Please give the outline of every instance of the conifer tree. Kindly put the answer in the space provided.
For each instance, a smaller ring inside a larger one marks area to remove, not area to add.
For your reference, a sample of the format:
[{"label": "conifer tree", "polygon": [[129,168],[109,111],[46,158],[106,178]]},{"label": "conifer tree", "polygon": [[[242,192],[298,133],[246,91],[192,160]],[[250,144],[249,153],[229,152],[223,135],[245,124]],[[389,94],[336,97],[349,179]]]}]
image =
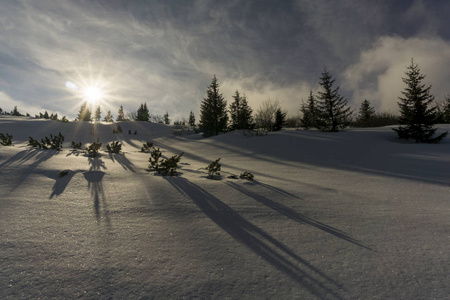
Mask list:
[{"label": "conifer tree", "polygon": [[94,119],[97,123],[98,122],[101,120],[101,111],[100,106],[97,106],[97,107],[94,113]]},{"label": "conifer tree", "polygon": [[237,89],[233,97],[234,101],[230,105],[230,111],[231,123],[230,128],[231,130],[246,129],[252,129],[254,126],[251,107],[249,106],[245,95],[241,96]]},{"label": "conifer tree", "polygon": [[105,122],[113,122],[113,117],[110,110],[109,112],[108,110],[107,114],[104,119]]},{"label": "conifer tree", "polygon": [[123,106],[121,105],[118,111],[118,115],[116,121],[125,121],[125,118]]},{"label": "conifer tree", "polygon": [[92,121],[91,113],[88,107],[87,106],[87,102],[84,102],[81,106],[77,118],[78,121]]},{"label": "conifer tree", "polygon": [[280,109],[282,108],[278,108],[275,113],[275,122],[273,127],[273,131],[279,131],[284,127],[285,127],[287,123],[286,120],[286,112],[284,112]]},{"label": "conifer tree", "polygon": [[138,110],[136,115],[136,119],[139,121],[149,121],[150,115],[149,116],[149,111],[147,107],[146,103],[142,104],[141,104]]},{"label": "conifer tree", "polygon": [[367,122],[375,113],[375,109],[371,106],[369,101],[366,98],[361,104],[359,111],[359,117],[358,115],[359,120],[363,122]]},{"label": "conifer tree", "polygon": [[450,95],[447,95],[445,98],[443,105],[442,114],[442,121],[445,123],[450,123]]},{"label": "conifer tree", "polygon": [[14,108],[12,112],[11,110],[11,115],[14,116],[22,116],[22,115],[18,110],[17,106],[14,106]]},{"label": "conifer tree", "polygon": [[49,112],[45,111],[43,117],[45,119],[49,119],[50,118],[48,113]]},{"label": "conifer tree", "polygon": [[324,91],[319,91],[317,98],[318,117],[316,126],[320,131],[335,132],[343,129],[349,125],[352,113],[351,108],[348,107],[347,100],[342,97],[339,93],[339,86],[333,89],[333,84],[335,81],[327,70],[324,70],[320,79],[319,86],[320,84]]},{"label": "conifer tree", "polygon": [[402,91],[403,97],[399,97],[400,102],[398,102],[401,115],[398,121],[400,126],[394,130],[400,139],[411,139],[418,143],[435,143],[439,142],[446,136],[448,132],[443,133],[436,137],[432,137],[435,135],[437,128],[432,128],[438,119],[437,108],[433,103],[435,97],[431,95],[431,85],[427,87],[421,81],[426,77],[420,71],[418,64],[411,59],[411,65],[407,67],[406,78],[401,78],[407,87]]},{"label": "conifer tree", "polygon": [[301,126],[307,129],[314,127],[316,127],[317,110],[315,97],[314,96],[311,89],[310,89],[310,93],[306,104],[304,103],[303,103],[301,108],[302,116],[300,120]]},{"label": "conifer tree", "polygon": [[212,81],[207,90],[206,94],[206,98],[204,98],[201,105],[200,118],[200,127],[206,136],[216,135],[222,132],[226,131],[228,119],[227,110],[227,105],[226,101],[222,95],[219,90],[219,84],[217,79],[214,74]]},{"label": "conifer tree", "polygon": [[195,128],[195,116],[193,112],[191,110],[188,121],[189,126],[193,128],[194,126]]},{"label": "conifer tree", "polygon": [[169,125],[170,123],[169,115],[168,112],[166,112],[163,117],[164,121],[164,124]]}]

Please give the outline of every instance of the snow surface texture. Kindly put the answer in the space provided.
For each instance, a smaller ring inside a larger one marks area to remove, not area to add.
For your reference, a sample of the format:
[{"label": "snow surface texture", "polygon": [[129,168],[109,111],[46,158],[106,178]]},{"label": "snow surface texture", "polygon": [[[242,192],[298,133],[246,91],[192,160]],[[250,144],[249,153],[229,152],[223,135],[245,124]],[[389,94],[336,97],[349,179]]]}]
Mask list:
[{"label": "snow surface texture", "polygon": [[[315,131],[291,130],[250,138],[235,132],[205,139],[194,136],[173,136],[171,127],[159,124],[135,122],[121,123],[123,134],[112,134],[116,124],[62,123],[45,120],[0,116],[0,132],[13,134],[14,147],[0,147],[0,299],[70,298],[159,299],[175,298],[290,299],[447,299],[450,292],[450,143],[448,138],[438,145],[401,143],[390,128],[353,129],[338,133],[323,133]],[[183,152],[179,177],[161,177],[148,170],[148,154],[140,152],[140,146],[150,140],[168,157]],[[65,136],[64,151],[30,149],[26,146],[29,136],[39,139],[60,132]],[[103,144],[101,156],[89,159],[83,152],[71,152],[71,141],[91,143],[98,137]],[[221,177],[216,180],[207,179],[206,165],[220,157],[222,166]],[[122,155],[105,153],[105,144],[118,139],[124,144]],[[256,176],[254,181],[229,178],[248,170]],[[63,169],[68,171],[67,176],[57,176]],[[449,125],[440,125],[441,130],[450,130]]]}]

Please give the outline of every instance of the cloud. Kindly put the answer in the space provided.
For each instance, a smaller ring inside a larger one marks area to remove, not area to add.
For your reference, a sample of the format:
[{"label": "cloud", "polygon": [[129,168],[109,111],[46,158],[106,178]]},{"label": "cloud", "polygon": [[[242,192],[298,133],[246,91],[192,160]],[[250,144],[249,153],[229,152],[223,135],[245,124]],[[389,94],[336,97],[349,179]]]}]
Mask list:
[{"label": "cloud", "polygon": [[448,78],[450,78],[450,43],[439,38],[418,38],[382,37],[377,40],[371,48],[362,52],[357,62],[346,69],[344,73],[344,84],[347,89],[353,90],[353,102],[359,104],[365,99],[369,100],[379,109],[387,111],[398,112],[398,98],[406,86],[401,79],[405,77],[406,68],[411,64],[411,57],[417,63],[421,69],[421,73],[426,76],[423,83],[427,85],[432,85],[432,93],[438,101],[446,94],[450,92],[448,85]]}]

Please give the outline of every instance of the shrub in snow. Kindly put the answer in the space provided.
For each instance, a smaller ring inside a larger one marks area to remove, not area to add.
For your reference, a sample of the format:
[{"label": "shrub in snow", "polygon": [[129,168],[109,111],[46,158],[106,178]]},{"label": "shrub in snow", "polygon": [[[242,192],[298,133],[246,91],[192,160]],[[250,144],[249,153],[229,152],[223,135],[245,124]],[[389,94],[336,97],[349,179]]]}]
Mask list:
[{"label": "shrub in snow", "polygon": [[150,154],[149,163],[150,163],[149,168],[153,170],[158,171],[159,162],[159,158],[160,160],[162,154],[159,148],[152,147],[150,150]]},{"label": "shrub in snow", "polygon": [[150,152],[152,147],[153,147],[153,143],[151,142],[146,142],[146,144],[145,142],[141,148],[141,152]]},{"label": "shrub in snow", "polygon": [[107,144],[107,151],[111,153],[114,153],[119,154],[122,148],[122,144],[118,141],[114,141],[109,144]]},{"label": "shrub in snow", "polygon": [[82,144],[81,142],[75,143],[73,140],[72,142],[72,146],[73,150],[81,150]]},{"label": "shrub in snow", "polygon": [[241,173],[239,177],[242,179],[246,179],[252,181],[254,179],[254,175],[251,173],[246,171],[242,173]]},{"label": "shrub in snow", "polygon": [[180,161],[181,157],[184,153],[182,152],[181,154],[173,156],[168,159],[163,159],[160,164],[158,168],[158,173],[159,173],[165,176],[169,175],[170,176],[174,176],[178,175],[177,171],[176,170],[178,166],[178,162]]},{"label": "shrub in snow", "polygon": [[101,143],[97,140],[98,141],[91,144],[91,145],[86,148],[86,152],[87,151],[89,156],[92,157],[97,157],[100,149],[102,145],[102,143]]},{"label": "shrub in snow", "polygon": [[221,168],[221,164],[219,163],[220,159],[219,157],[218,159],[210,163],[207,167],[208,173],[208,177],[213,179],[214,175],[220,175]]},{"label": "shrub in snow", "polygon": [[50,133],[50,138],[48,137],[43,138],[40,142],[36,140],[31,137],[29,137],[29,141],[28,145],[34,148],[45,149],[50,149],[61,150],[63,145],[64,137],[60,132],[59,134],[54,136]]},{"label": "shrub in snow", "polygon": [[0,144],[4,146],[8,146],[12,145],[12,140],[13,136],[7,133],[6,134],[0,133]]},{"label": "shrub in snow", "polygon": [[182,152],[181,154],[173,156],[167,159],[164,159],[160,160],[162,154],[159,148],[156,148],[152,147],[151,151],[151,155],[149,159],[150,164],[149,167],[150,169],[155,171],[164,176],[175,176],[178,174],[176,170],[178,166],[178,162],[180,161],[181,157],[184,153]]}]

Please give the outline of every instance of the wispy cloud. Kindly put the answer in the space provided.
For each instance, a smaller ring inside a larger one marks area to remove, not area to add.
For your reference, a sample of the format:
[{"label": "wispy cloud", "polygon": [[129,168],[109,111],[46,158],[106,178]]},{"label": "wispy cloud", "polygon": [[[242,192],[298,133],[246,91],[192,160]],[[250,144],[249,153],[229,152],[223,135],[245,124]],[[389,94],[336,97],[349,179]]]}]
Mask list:
[{"label": "wispy cloud", "polygon": [[[173,118],[187,116],[191,110],[198,114],[199,105],[214,73],[218,78],[225,96],[229,100],[236,89],[246,93],[252,106],[256,109],[260,102],[270,99],[277,99],[294,115],[310,89],[317,90],[317,83],[324,66],[328,68],[354,103],[364,96],[386,104],[386,96],[374,86],[383,81],[383,69],[363,70],[375,65],[374,60],[380,51],[389,56],[403,56],[394,45],[410,45],[415,38],[425,41],[424,35],[432,35],[431,41],[442,41],[438,46],[446,45],[450,34],[443,24],[446,19],[441,11],[448,11],[450,4],[440,4],[444,9],[424,5],[424,1],[358,1],[342,0],[330,5],[328,1],[215,1],[211,0],[173,1],[49,1],[20,0],[3,2],[0,15],[0,90],[16,103],[31,103],[35,109],[45,109],[74,117],[82,99],[64,85],[69,80],[81,85],[101,80],[108,89],[104,109],[115,113],[121,104],[129,111],[137,109],[140,103],[146,102],[153,113],[162,114],[168,111]],[[427,51],[412,52],[425,73],[428,69]],[[385,59],[380,64],[392,71],[401,59]],[[433,72],[446,72],[434,68],[428,78],[432,80],[442,80]],[[367,86],[355,74],[376,80]],[[424,20],[420,20],[418,13],[422,8]],[[438,62],[445,65],[445,57]],[[0,107],[10,105],[2,102]]]}]

